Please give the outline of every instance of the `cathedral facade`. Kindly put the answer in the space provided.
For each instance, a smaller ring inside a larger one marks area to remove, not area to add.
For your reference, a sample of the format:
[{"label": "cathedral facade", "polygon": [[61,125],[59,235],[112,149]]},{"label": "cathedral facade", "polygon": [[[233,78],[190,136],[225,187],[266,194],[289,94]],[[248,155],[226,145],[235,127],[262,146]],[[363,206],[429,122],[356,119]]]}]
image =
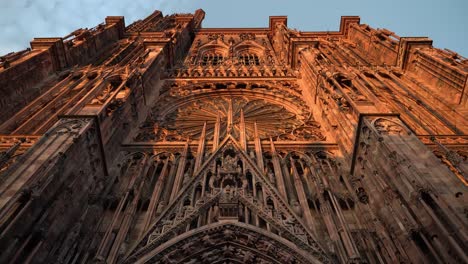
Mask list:
[{"label": "cathedral facade", "polygon": [[468,60],[452,51],[433,48],[431,39],[423,37],[400,37],[386,29],[376,29],[361,23],[359,17],[342,16],[339,31],[303,32],[288,28],[286,16],[271,16],[268,28],[202,28],[203,10],[190,14],[163,15],[160,11],[126,26],[123,17],[106,17],[105,22],[91,29],[79,29],[62,38],[34,38],[29,49],[0,57],[0,263],[187,263],[468,263]]}]

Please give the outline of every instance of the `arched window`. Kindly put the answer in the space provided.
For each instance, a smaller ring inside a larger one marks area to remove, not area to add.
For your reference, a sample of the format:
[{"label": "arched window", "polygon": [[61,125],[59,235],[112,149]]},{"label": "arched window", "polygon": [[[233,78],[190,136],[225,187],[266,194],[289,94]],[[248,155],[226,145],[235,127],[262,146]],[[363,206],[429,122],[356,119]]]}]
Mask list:
[{"label": "arched window", "polygon": [[259,57],[257,55],[253,54],[245,53],[243,53],[238,56],[239,63],[243,65],[260,65]]},{"label": "arched window", "polygon": [[202,57],[200,63],[203,66],[212,65],[214,66],[222,64],[223,60],[223,55],[218,53],[204,53]]}]

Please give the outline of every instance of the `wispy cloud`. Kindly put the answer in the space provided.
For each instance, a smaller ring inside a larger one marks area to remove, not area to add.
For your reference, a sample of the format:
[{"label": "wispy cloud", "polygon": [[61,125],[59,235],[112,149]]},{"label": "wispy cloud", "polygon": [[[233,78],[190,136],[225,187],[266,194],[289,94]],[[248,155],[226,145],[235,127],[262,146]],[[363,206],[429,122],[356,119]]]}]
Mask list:
[{"label": "wispy cloud", "polygon": [[78,1],[52,0],[0,0],[0,27],[2,30],[0,41],[0,55],[19,50],[29,47],[29,42],[35,37],[60,37],[66,35],[78,28],[93,27],[104,21],[105,17],[114,15],[125,16],[126,23],[127,25],[136,20],[144,18],[155,10],[161,10],[165,14],[176,12],[193,12],[195,8],[193,1],[187,0],[165,0],[161,1],[147,0],[82,0]]},{"label": "wispy cloud", "polygon": [[436,46],[452,49],[466,56],[468,55],[468,34],[466,28],[466,11],[468,7],[468,0],[451,0],[449,5],[447,0],[398,0],[386,1],[364,0],[357,1],[341,0],[314,1],[308,0],[238,0],[234,1],[222,0],[0,0],[0,54],[23,49],[29,46],[29,42],[35,37],[57,37],[64,36],[78,28],[93,27],[103,22],[106,16],[123,15],[127,25],[136,20],[144,18],[157,9],[166,14],[177,12],[193,12],[198,8],[203,8],[207,15],[202,24],[206,27],[263,27],[268,25],[268,15],[289,15],[289,26],[303,30],[337,30],[340,15],[360,15],[363,23],[369,24],[373,27],[385,27],[401,36],[430,36]]}]

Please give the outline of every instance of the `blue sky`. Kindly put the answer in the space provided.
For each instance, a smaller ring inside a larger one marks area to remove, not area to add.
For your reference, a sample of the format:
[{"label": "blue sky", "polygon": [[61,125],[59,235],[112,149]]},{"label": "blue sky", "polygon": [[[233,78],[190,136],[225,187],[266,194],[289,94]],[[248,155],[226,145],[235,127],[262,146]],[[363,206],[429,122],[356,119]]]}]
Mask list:
[{"label": "blue sky", "polygon": [[109,0],[0,0],[0,55],[29,47],[29,41],[35,37],[61,37],[78,28],[92,27],[104,21],[105,17],[111,15],[125,15],[126,24],[149,15],[155,9],[162,10],[164,14],[176,12],[192,13],[198,8],[205,9],[206,17],[203,23],[203,27],[267,27],[269,15],[287,15],[289,27],[304,31],[315,31],[338,30],[341,15],[359,15],[362,22],[376,28],[386,28],[401,36],[427,36],[433,39],[436,47],[450,49],[468,58],[468,0],[353,0],[230,0]]}]

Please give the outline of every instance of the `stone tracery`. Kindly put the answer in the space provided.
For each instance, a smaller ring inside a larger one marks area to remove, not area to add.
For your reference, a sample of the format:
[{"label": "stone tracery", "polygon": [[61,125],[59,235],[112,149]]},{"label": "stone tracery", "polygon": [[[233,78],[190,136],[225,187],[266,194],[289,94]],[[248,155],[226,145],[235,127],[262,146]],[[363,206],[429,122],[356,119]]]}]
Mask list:
[{"label": "stone tracery", "polygon": [[260,139],[267,139],[271,137],[281,140],[292,140],[321,141],[325,139],[320,130],[320,125],[313,121],[308,121],[306,117],[297,116],[297,114],[289,112],[284,106],[272,104],[262,99],[250,99],[244,96],[218,96],[194,101],[189,104],[178,107],[175,111],[164,116],[159,116],[155,113],[155,119],[147,121],[140,126],[142,132],[134,139],[137,141],[158,140],[167,141],[181,141],[184,139],[196,139],[201,135],[203,124],[207,123],[206,132],[206,138],[212,141],[215,131],[217,125],[221,130],[218,136],[222,138],[229,133],[233,134],[238,139],[241,132],[241,118],[243,118],[245,125],[245,131],[247,140],[253,140],[254,136],[254,124],[256,123],[257,128]]},{"label": "stone tracery", "polygon": [[[428,38],[400,38],[392,32],[359,24],[359,17],[343,17],[337,32],[302,32],[288,28],[286,16],[270,17],[269,28],[201,29],[204,11],[198,10],[193,14],[163,16],[159,10],[125,28],[123,17],[108,17],[105,22],[92,29],[79,29],[65,38],[34,39],[29,50],[0,57],[1,106],[12,106],[3,112],[0,143],[0,262],[25,263],[422,263],[466,263],[466,192],[467,152],[466,119],[462,116],[466,102],[466,60],[452,52],[435,49]],[[4,81],[6,76],[15,76],[15,81]]]}]

